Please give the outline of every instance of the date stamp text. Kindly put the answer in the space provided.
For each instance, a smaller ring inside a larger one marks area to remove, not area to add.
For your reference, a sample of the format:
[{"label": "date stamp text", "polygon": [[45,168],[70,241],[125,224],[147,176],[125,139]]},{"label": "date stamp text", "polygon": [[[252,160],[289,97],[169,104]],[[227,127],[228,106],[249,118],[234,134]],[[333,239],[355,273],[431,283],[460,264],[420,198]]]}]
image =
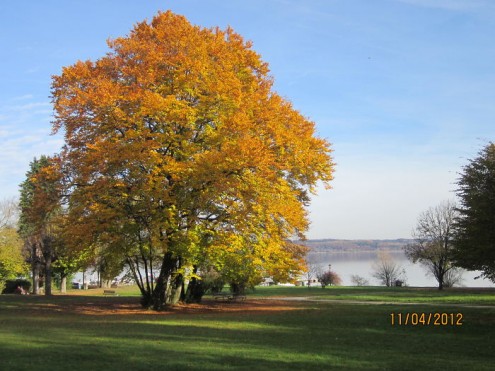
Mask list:
[{"label": "date stamp text", "polygon": [[401,313],[392,312],[390,315],[391,326],[462,326],[463,322],[463,313],[458,313],[434,312],[435,313],[417,312],[409,312]]}]

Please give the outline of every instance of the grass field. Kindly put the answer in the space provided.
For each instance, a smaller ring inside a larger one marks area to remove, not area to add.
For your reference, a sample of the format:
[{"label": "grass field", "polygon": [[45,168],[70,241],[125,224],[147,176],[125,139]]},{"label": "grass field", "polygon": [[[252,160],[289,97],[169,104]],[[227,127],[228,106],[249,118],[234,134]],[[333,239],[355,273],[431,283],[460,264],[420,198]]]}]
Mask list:
[{"label": "grass field", "polygon": [[340,287],[340,286],[323,289],[320,287],[295,287],[272,286],[268,287],[257,287],[251,295],[258,297],[268,297],[273,296],[284,297],[306,297],[323,300],[345,300],[413,303],[454,304],[452,303],[460,304],[495,305],[495,289],[491,288],[453,288],[442,290],[442,291],[432,288],[398,287]]},{"label": "grass field", "polygon": [[[135,288],[118,288],[119,297],[102,297],[102,290],[75,291],[63,296],[46,297],[0,296],[0,370],[7,370],[227,370],[232,369],[283,370],[369,369],[494,370],[495,323],[494,290],[448,290],[442,293],[432,289],[425,289],[345,288],[320,289],[269,287],[259,289],[248,295],[247,302],[233,303],[215,302],[207,298],[203,305],[180,306],[167,312],[157,313],[140,309]],[[427,313],[462,313],[462,325],[397,325],[398,314]],[[311,297],[316,301],[279,300],[275,297]],[[361,302],[372,301],[375,305],[347,302],[355,298]],[[395,304],[376,304],[377,301],[399,302]],[[396,325],[390,324],[393,312]],[[402,300],[417,304],[401,304]]]}]

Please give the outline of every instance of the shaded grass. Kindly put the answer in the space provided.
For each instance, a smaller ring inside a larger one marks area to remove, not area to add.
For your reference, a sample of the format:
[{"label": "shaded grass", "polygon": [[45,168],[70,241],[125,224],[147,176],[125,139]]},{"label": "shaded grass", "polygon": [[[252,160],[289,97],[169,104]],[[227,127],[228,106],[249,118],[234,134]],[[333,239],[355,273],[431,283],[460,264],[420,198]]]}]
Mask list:
[{"label": "shaded grass", "polygon": [[[391,326],[389,313],[432,312],[432,306],[384,305],[358,305],[329,302],[293,302],[294,310],[224,312],[220,310],[190,314],[179,311],[171,313],[141,313],[136,298],[112,297],[59,296],[52,298],[36,297],[2,296],[0,300],[0,350],[1,368],[11,370],[41,369],[64,370],[119,370],[123,369],[142,370],[208,370],[251,369],[263,370],[374,369],[412,369],[491,370],[494,348],[495,308],[465,308],[450,306],[448,312],[462,312],[464,316],[463,326]],[[108,303],[136,309],[136,313],[98,314],[72,310],[67,308],[106,307]],[[228,309],[229,303],[218,304]],[[266,306],[273,305],[267,299]]]}]

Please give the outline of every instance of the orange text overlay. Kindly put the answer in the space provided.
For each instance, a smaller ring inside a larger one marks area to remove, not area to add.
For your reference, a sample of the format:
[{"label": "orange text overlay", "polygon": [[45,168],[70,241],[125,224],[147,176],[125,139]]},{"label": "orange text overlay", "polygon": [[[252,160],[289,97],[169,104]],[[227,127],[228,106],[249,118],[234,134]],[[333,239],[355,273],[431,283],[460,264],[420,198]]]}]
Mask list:
[{"label": "orange text overlay", "polygon": [[433,313],[415,312],[398,313],[392,312],[390,315],[391,326],[462,326],[463,322],[463,313],[453,313],[437,312]]}]

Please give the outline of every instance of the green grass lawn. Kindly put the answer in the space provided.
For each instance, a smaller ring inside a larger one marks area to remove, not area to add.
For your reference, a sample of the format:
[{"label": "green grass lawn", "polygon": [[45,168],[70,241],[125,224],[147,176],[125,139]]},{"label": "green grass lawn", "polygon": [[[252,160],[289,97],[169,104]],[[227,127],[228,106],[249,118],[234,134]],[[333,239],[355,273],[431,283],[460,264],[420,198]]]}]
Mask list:
[{"label": "green grass lawn", "polygon": [[[93,296],[66,295],[49,298],[42,297],[0,296],[0,370],[17,370],[227,370],[231,369],[262,370],[392,369],[409,370],[493,370],[495,307],[473,308],[453,303],[435,308],[433,303],[437,298],[440,303],[449,295],[431,289],[428,304],[406,305],[402,304],[358,305],[346,302],[312,301],[278,303],[273,301],[276,310],[270,310],[271,300],[261,300],[271,295],[286,296],[309,296],[298,288],[258,288],[244,303],[215,303],[216,307],[209,311],[181,309],[162,313],[140,311],[137,297],[123,295],[124,291],[133,296],[136,290],[130,288],[122,289],[120,297],[104,297],[96,291],[91,291]],[[463,313],[462,326],[391,325],[391,313],[436,312]],[[310,296],[332,298],[338,291],[343,296],[352,294],[354,288],[304,289],[318,294]],[[384,288],[367,288],[363,291],[355,289],[355,296],[383,297]],[[476,290],[459,293],[450,290],[451,295],[469,299],[460,301],[475,303],[471,298],[479,294]],[[97,311],[109,305],[119,306],[128,310]],[[257,310],[248,310],[254,303],[261,305]],[[418,293],[417,298],[429,297]],[[409,295],[414,298],[414,290]]]},{"label": "green grass lawn", "polygon": [[270,297],[274,296],[285,297],[307,297],[322,300],[345,300],[368,301],[415,303],[432,303],[437,304],[444,303],[480,305],[495,305],[495,288],[452,288],[441,290],[434,288],[394,287],[371,287],[367,286],[359,287],[343,287],[339,286],[322,288],[317,286],[312,287],[271,286],[267,287],[258,287],[249,294],[258,297]]}]

